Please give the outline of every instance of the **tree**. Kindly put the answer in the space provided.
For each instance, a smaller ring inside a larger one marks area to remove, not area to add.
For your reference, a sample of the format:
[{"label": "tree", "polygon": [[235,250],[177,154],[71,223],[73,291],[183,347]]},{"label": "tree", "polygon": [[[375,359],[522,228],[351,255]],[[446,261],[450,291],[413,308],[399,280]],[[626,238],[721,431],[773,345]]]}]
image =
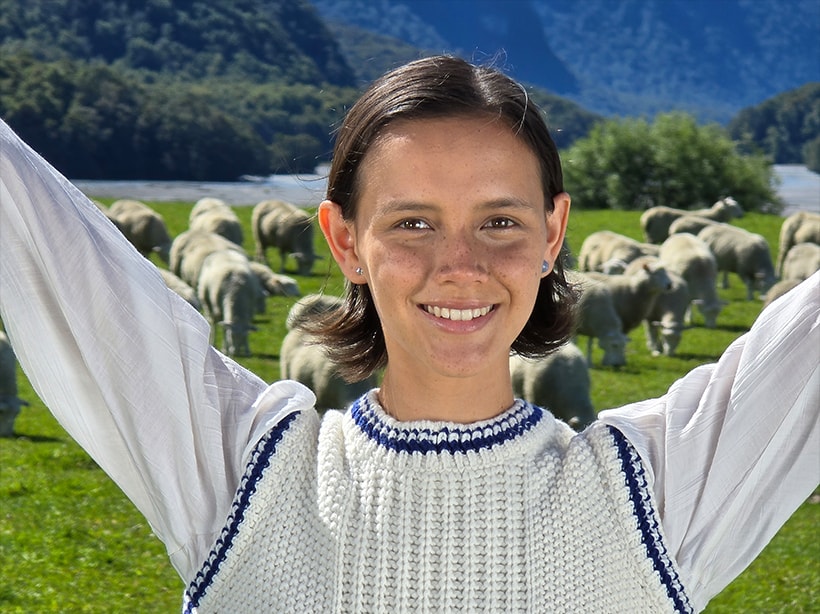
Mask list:
[{"label": "tree", "polygon": [[699,126],[691,115],[680,113],[660,114],[651,125],[645,120],[610,120],[596,125],[588,136],[575,142],[563,155],[566,187],[580,208],[643,209],[661,204],[682,209],[700,208],[711,205],[720,198],[731,195],[747,210],[770,210],[777,199],[772,186],[773,171],[769,162],[761,155],[740,155],[724,130],[716,125]]}]

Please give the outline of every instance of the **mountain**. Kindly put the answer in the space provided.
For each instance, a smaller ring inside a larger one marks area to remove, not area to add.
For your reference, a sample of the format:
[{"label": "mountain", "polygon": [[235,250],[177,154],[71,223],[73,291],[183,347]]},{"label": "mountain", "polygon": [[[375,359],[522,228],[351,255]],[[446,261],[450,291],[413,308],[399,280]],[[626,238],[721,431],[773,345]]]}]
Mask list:
[{"label": "mountain", "polygon": [[[820,3],[815,0],[639,0],[472,0],[311,0],[330,25],[341,24],[401,41],[425,52],[449,52],[478,61],[494,60],[518,79],[574,101],[586,109],[607,116],[649,116],[674,110],[690,112],[702,121],[728,122],[737,112],[780,93],[820,79]],[[374,67],[349,62],[360,78]],[[378,64],[378,54],[373,52],[371,64]]]}]

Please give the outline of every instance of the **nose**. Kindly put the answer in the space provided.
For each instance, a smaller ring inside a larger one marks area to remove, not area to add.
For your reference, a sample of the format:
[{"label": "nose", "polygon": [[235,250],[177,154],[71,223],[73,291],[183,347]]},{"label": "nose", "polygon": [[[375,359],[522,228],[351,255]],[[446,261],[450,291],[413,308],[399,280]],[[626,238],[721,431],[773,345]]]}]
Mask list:
[{"label": "nose", "polygon": [[481,244],[478,239],[469,230],[456,232],[442,233],[435,250],[436,266],[436,276],[440,282],[469,282],[480,281],[486,278],[488,274],[487,261],[489,257],[487,247]]}]

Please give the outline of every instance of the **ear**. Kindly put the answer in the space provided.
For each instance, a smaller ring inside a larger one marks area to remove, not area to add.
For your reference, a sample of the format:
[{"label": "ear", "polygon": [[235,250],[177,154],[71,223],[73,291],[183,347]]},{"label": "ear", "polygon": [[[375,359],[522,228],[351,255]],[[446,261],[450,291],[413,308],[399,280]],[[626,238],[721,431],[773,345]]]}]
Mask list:
[{"label": "ear", "polygon": [[332,201],[326,200],[319,205],[317,214],[320,228],[327,242],[332,255],[347,279],[356,284],[365,283],[364,277],[355,271],[360,265],[355,244],[354,236],[350,224],[344,220],[340,205]]},{"label": "ear", "polygon": [[563,244],[566,232],[571,202],[570,195],[566,192],[561,192],[553,198],[554,207],[552,211],[547,213],[546,219],[547,233],[547,246],[544,254],[544,258],[549,264],[551,269],[557,260]]}]

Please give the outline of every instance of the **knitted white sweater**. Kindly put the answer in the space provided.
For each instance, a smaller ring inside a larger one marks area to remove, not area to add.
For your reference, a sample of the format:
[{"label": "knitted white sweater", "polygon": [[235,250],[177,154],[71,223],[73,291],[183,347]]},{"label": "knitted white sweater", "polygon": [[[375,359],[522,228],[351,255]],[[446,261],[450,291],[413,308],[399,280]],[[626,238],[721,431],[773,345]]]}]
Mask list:
[{"label": "knitted white sweater", "polygon": [[642,464],[625,437],[599,422],[579,435],[541,409],[521,401],[496,419],[470,425],[425,422],[399,423],[381,410],[372,391],[345,413],[328,412],[321,422],[314,411],[288,415],[259,442],[249,463],[223,534],[185,595],[185,612],[590,612],[623,613],[692,611],[672,560],[668,557]]}]

